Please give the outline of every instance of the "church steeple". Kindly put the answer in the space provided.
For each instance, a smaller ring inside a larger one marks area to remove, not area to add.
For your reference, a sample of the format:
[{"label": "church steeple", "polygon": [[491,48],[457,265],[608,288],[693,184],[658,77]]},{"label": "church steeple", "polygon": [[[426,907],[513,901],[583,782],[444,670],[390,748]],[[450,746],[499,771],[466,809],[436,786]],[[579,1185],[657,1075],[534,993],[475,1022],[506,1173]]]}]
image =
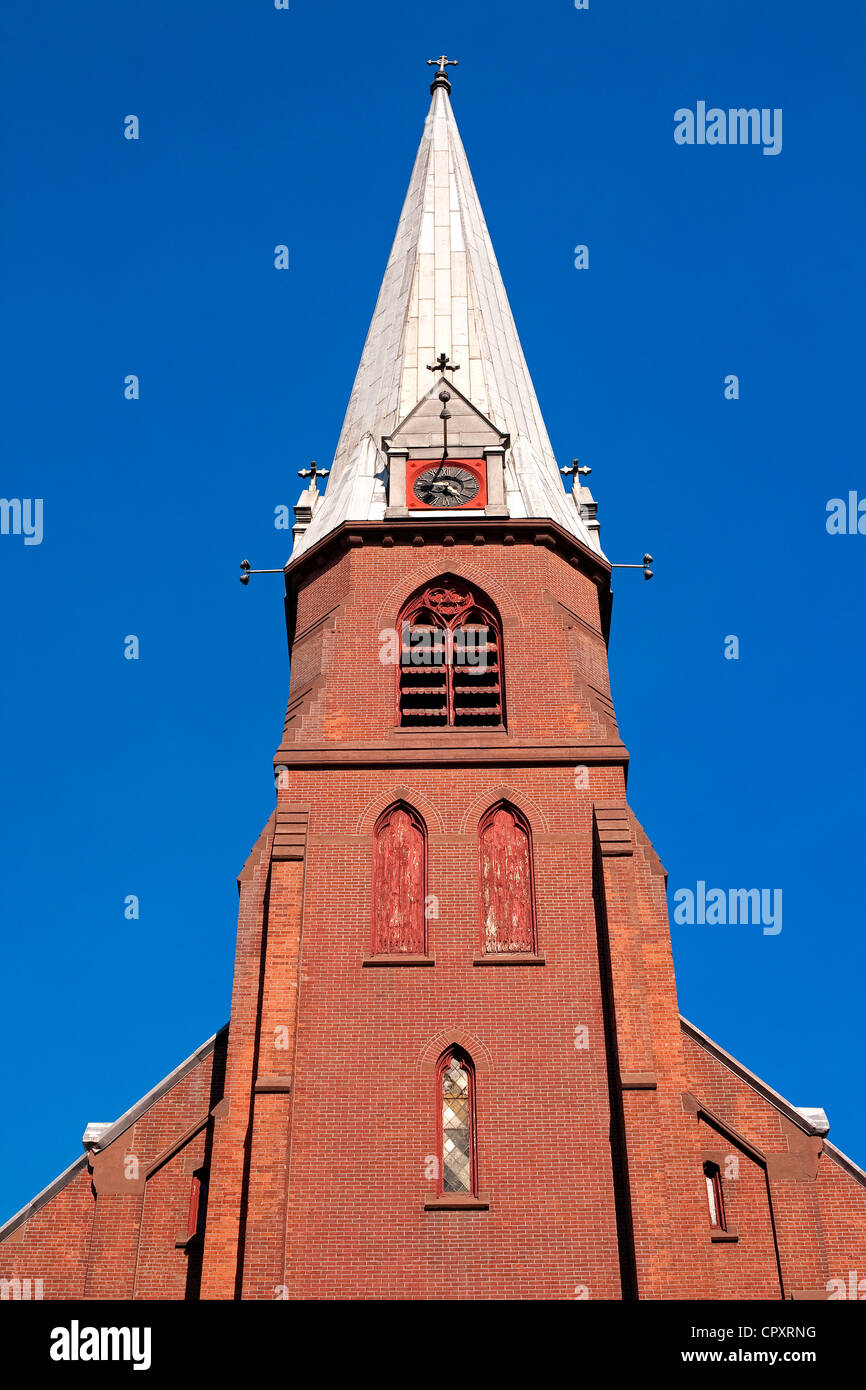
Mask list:
[{"label": "church steeple", "polygon": [[[663,865],[626,800],[627,751],[617,725],[607,663],[611,568],[599,550],[587,465],[571,461],[572,495],[563,490],[449,104],[451,59],[434,59],[433,102],[325,496],[317,461],[299,470],[306,487],[296,511],[296,557],[283,571],[291,675],[282,737],[274,759],[276,804],[242,870],[231,1021],[112,1125],[87,1125],[84,1156],[0,1229],[0,1297],[45,1297],[63,1299],[561,1301],[812,1300],[862,1294],[866,1264],[866,1174],[829,1143],[823,1110],[795,1108],[678,1014]],[[760,890],[730,889],[728,920],[758,926]]]},{"label": "church steeple", "polygon": [[444,57],[429,61],[439,67],[431,87],[432,99],[410,183],[341,432],[326,493],[316,505],[309,525],[296,536],[295,558],[345,521],[382,520],[388,504],[388,460],[381,444],[427,395],[435,397],[443,382],[427,370],[443,353],[461,368],[454,384],[471,406],[508,440],[503,491],[508,516],[551,519],[599,554],[597,527],[587,528],[577,498],[565,492],[526,362],[451,104],[447,68],[456,64]]}]

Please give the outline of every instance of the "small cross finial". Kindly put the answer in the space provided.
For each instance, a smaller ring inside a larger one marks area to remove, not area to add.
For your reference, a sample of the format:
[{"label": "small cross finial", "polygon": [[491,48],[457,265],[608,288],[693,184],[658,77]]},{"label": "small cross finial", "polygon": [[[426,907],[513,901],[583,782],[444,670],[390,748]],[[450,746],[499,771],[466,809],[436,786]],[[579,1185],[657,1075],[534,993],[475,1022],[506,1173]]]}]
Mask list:
[{"label": "small cross finial", "polygon": [[315,487],[319,478],[326,478],[329,474],[330,470],[324,469],[319,469],[317,463],[314,459],[310,464],[309,468],[298,471],[298,476],[302,478],[311,478],[311,485]]},{"label": "small cross finial", "polygon": [[318,467],[316,459],[310,460],[310,467],[297,469],[297,477],[302,478],[309,478],[311,487],[318,493],[318,481],[321,478],[327,478],[331,470]]},{"label": "small cross finial", "polygon": [[427,369],[435,373],[437,372],[442,375],[448,370],[453,373],[460,369],[459,364],[450,364],[450,359],[443,351],[434,364],[428,364]]},{"label": "small cross finial", "polygon": [[573,458],[571,466],[562,467],[559,471],[565,476],[571,476],[576,479],[576,475],[587,476],[593,471],[589,466],[580,466],[577,458]]},{"label": "small cross finial", "polygon": [[453,60],[442,54],[438,59],[430,59],[426,61],[428,65],[438,66],[439,72],[445,75],[445,69],[449,66],[455,66],[459,65],[459,60]]},{"label": "small cross finial", "polygon": [[437,71],[431,86],[431,93],[435,94],[437,88],[443,87],[447,93],[451,93],[451,84],[447,74],[447,66],[458,66],[458,60],[449,59],[444,53],[438,59],[427,59],[428,66],[437,66]]}]

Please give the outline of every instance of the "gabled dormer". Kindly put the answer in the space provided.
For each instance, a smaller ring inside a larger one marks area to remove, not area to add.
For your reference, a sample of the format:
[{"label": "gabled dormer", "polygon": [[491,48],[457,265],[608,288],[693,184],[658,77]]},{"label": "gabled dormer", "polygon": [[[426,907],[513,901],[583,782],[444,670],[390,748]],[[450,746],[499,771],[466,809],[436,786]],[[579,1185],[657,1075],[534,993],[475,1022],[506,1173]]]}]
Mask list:
[{"label": "gabled dormer", "polygon": [[445,518],[457,511],[469,515],[503,517],[509,516],[505,498],[505,456],[510,444],[509,434],[499,430],[444,374],[436,377],[428,391],[389,435],[382,438],[382,449],[388,461],[387,507],[386,520],[397,519],[419,513],[439,513]]}]

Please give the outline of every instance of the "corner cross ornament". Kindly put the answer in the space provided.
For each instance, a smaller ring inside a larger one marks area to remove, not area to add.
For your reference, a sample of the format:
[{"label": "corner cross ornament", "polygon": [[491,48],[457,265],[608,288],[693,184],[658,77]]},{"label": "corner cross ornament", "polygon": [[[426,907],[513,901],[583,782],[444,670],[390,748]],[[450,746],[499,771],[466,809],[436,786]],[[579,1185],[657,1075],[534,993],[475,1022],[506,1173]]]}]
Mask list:
[{"label": "corner cross ornament", "polygon": [[330,470],[326,469],[319,469],[316,461],[312,460],[308,469],[298,470],[298,476],[302,478],[310,478],[312,487],[316,487],[317,479],[328,477]]},{"label": "corner cross ornament", "polygon": [[444,352],[439,355],[437,361],[433,364],[428,364],[427,370],[444,375],[446,371],[455,372],[460,369],[459,365],[450,363],[449,357]]},{"label": "corner cross ornament", "polygon": [[459,60],[453,60],[442,54],[438,59],[427,59],[427,65],[437,65],[440,73],[445,74],[446,66],[455,66],[459,65]]},{"label": "corner cross ornament", "polygon": [[570,467],[561,467],[559,471],[563,476],[571,476],[576,479],[576,475],[587,476],[593,471],[589,466],[579,466],[579,460],[574,458]]}]

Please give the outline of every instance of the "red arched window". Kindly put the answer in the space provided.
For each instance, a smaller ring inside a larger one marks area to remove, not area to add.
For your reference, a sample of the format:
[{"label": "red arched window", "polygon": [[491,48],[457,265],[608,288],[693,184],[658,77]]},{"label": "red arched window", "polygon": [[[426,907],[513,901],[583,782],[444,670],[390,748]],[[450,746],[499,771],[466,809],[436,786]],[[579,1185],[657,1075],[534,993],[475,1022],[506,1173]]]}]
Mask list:
[{"label": "red arched window", "polygon": [[536,949],[533,855],[530,827],[526,819],[516,808],[502,801],[487,812],[480,823],[479,838],[482,927],[482,948],[485,953],[534,953]]},{"label": "red arched window", "polygon": [[440,1117],[440,1158],[439,1195],[458,1194],[477,1197],[475,1070],[470,1057],[459,1047],[451,1047],[440,1058],[436,1072],[437,1106]]},{"label": "red arched window", "polygon": [[493,605],[479,592],[461,580],[448,575],[418,592],[404,607],[398,620],[401,654],[398,670],[398,715],[400,726],[423,728],[498,727],[504,725],[504,694],[501,623]]},{"label": "red arched window", "polygon": [[373,933],[372,948],[374,954],[409,954],[422,955],[426,953],[426,827],[420,815],[400,801],[386,810],[377,820],[374,831],[373,892]]}]

